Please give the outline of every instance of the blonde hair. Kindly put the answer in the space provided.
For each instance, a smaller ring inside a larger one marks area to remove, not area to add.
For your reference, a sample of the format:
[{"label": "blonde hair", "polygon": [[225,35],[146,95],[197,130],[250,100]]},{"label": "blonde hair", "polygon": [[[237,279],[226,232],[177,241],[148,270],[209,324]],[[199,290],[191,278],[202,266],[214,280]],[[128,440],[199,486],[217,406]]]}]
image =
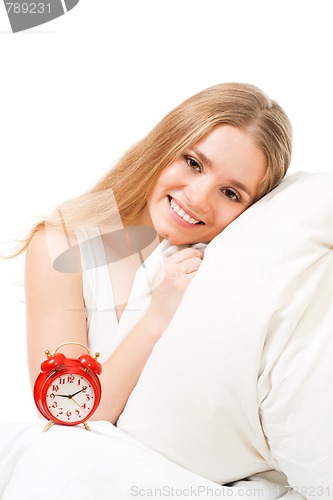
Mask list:
[{"label": "blonde hair", "polygon": [[[196,143],[217,125],[228,124],[250,133],[253,141],[265,154],[267,162],[267,172],[262,182],[256,199],[260,198],[277,186],[284,176],[290,164],[292,144],[292,130],[290,122],[282,108],[255,86],[242,83],[224,83],[205,89],[186,100],[166,115],[148,135],[129,149],[112,169],[91,189],[87,193],[61,204],[48,218],[47,223],[59,227],[59,210],[66,213],[66,225],[71,227],[88,224],[96,225],[105,223],[118,211],[123,225],[129,225],[135,221],[145,207],[148,194],[153,187],[163,169],[180,157],[188,147]],[[26,250],[34,234],[45,225],[45,221],[40,221],[32,230],[15,256]],[[114,195],[116,205],[110,202],[110,190]]]}]

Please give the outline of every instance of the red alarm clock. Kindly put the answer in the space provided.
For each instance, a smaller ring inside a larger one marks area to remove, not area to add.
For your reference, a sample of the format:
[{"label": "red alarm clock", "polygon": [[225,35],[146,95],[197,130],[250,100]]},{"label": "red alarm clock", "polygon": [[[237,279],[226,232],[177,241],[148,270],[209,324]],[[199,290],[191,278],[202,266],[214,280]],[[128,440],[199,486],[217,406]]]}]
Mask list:
[{"label": "red alarm clock", "polygon": [[[91,356],[89,350],[85,345],[75,342],[68,342],[59,345],[52,356],[48,350],[44,353],[48,356],[41,364],[41,371],[35,381],[33,394],[36,405],[41,414],[49,421],[44,431],[48,430],[53,423],[72,426],[82,423],[88,431],[90,430],[86,421],[93,415],[99,404],[101,397],[101,384],[98,376],[101,372],[102,366],[97,360],[99,353],[95,353],[95,357]],[[83,354],[76,359],[72,358],[68,358],[58,350],[62,347],[70,344],[74,344],[82,346],[87,350],[88,354]]]}]

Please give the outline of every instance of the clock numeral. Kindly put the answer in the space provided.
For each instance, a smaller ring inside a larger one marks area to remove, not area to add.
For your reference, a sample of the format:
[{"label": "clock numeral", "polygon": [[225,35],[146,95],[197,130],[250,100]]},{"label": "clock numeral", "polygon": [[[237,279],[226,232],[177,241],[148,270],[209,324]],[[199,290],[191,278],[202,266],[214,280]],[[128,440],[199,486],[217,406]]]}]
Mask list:
[{"label": "clock numeral", "polygon": [[57,385],[53,385],[52,387],[52,391],[55,392],[57,392],[59,390],[59,386]]},{"label": "clock numeral", "polygon": [[70,418],[72,414],[72,412],[68,410],[66,413],[67,417]]},{"label": "clock numeral", "polygon": [[57,408],[58,404],[56,401],[55,401],[52,406],[52,408]]},{"label": "clock numeral", "polygon": [[87,389],[87,386],[83,386],[82,389],[83,394]]},{"label": "clock numeral", "polygon": [[80,413],[80,411],[79,410],[75,410],[75,412],[77,416],[81,416]]},{"label": "clock numeral", "polygon": [[86,400],[89,401],[90,401],[91,397],[87,394],[84,396],[86,396]]},{"label": "clock numeral", "polygon": [[59,381],[58,383],[59,385],[63,385],[67,383],[74,383],[75,379],[75,376],[73,375],[69,375],[66,377],[59,377]]},{"label": "clock numeral", "polygon": [[55,395],[56,394],[52,393],[49,395],[50,399],[53,399],[51,400],[55,399]]}]

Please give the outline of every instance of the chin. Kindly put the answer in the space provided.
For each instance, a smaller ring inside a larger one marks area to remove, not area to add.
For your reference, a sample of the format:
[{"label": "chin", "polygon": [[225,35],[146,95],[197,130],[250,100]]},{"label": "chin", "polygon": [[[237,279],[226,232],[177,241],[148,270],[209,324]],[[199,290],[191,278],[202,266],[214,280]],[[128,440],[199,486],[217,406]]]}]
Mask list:
[{"label": "chin", "polygon": [[175,236],[169,235],[164,238],[168,240],[170,244],[175,245],[189,245],[197,243],[200,241],[201,243],[201,240],[193,240],[189,238],[185,238],[180,236]]},{"label": "chin", "polygon": [[178,236],[175,236],[166,232],[158,232],[158,233],[160,240],[162,240],[166,239],[170,244],[175,245],[180,245],[188,243],[184,241],[185,240]]},{"label": "chin", "polygon": [[155,231],[156,230],[160,239],[161,240],[166,239],[170,244],[175,245],[189,245],[198,243],[202,243],[206,242],[207,238],[204,238],[205,241],[202,240],[204,239],[199,237],[197,238],[191,238],[190,235],[185,235],[180,232],[174,231],[176,232],[170,231],[170,228],[165,228],[161,227],[159,228],[155,227]]}]

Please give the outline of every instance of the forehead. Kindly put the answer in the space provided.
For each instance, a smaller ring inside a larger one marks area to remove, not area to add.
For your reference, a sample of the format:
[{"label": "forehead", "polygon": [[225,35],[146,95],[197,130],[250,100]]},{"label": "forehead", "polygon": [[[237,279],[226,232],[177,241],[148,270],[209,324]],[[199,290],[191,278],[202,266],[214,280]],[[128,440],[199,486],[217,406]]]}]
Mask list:
[{"label": "forehead", "polygon": [[216,126],[208,132],[192,146],[199,146],[211,148],[214,150],[218,148],[223,149],[230,149],[235,146],[240,147],[242,152],[246,148],[255,147],[259,147],[254,144],[252,133],[248,130],[244,130],[228,124],[221,124]]}]

